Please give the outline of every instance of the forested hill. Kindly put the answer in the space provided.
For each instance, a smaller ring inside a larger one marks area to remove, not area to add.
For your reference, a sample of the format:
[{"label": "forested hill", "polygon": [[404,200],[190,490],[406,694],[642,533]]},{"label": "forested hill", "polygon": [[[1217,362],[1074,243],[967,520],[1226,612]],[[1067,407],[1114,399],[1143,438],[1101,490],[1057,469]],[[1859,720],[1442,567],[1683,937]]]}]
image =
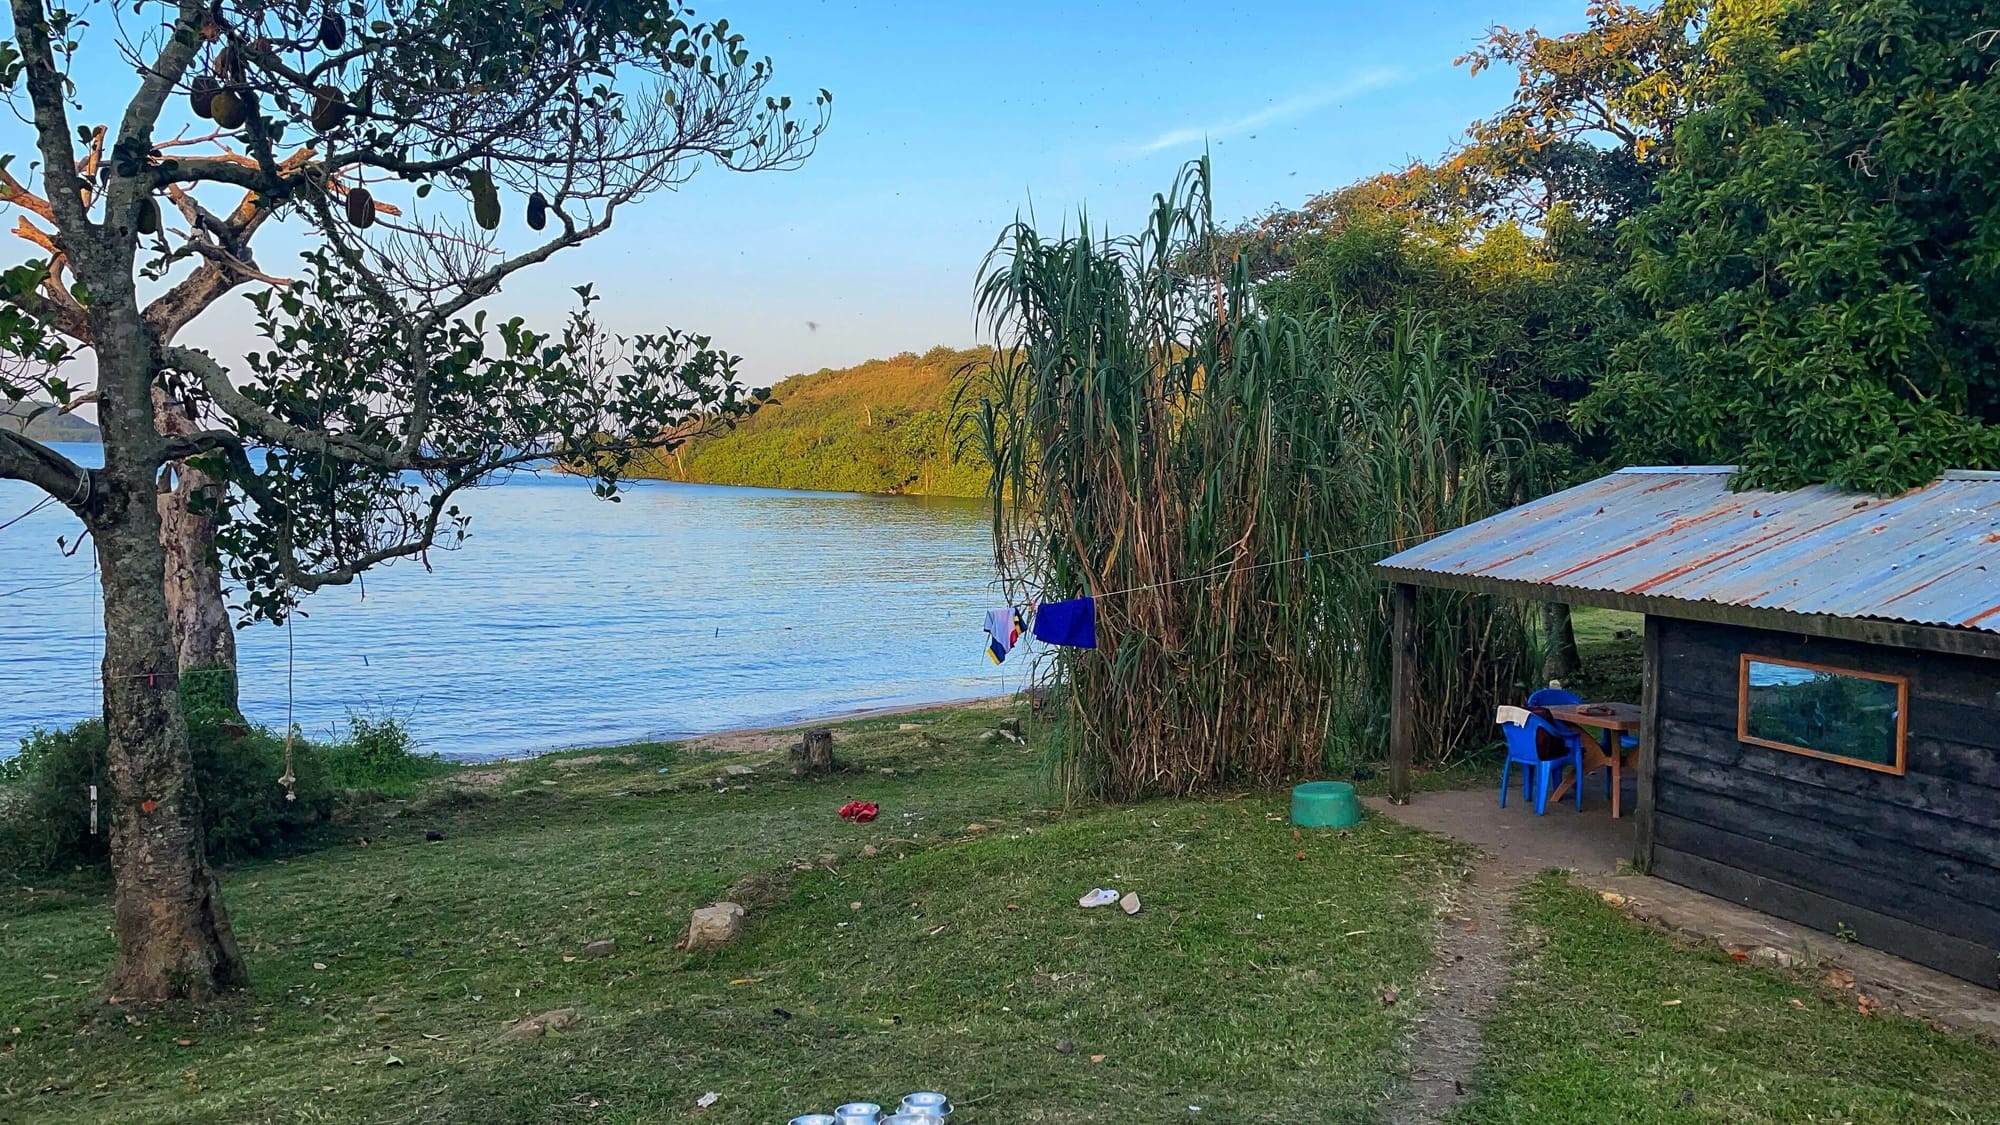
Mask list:
[{"label": "forested hill", "polygon": [[25,433],[28,437],[43,441],[95,443],[100,440],[98,428],[88,420],[72,415],[58,413],[47,404],[28,400],[13,403],[0,399],[0,429]]},{"label": "forested hill", "polygon": [[983,496],[988,473],[974,450],[965,461],[954,460],[948,422],[960,370],[987,357],[986,349],[956,350],[941,346],[920,355],[908,353],[839,370],[826,369],[789,378],[774,387],[772,401],[733,432],[689,443],[673,453],[652,456],[634,467],[634,475],[696,482],[797,489],[958,496]]}]

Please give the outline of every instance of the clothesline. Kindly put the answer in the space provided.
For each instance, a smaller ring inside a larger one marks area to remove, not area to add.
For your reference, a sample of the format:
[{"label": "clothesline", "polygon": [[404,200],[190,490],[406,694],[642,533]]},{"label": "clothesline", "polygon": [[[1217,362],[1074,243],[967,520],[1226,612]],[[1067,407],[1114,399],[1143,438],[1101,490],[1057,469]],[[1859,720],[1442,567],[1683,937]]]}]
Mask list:
[{"label": "clothesline", "polygon": [[[1164,588],[1201,580],[1240,570],[1246,572],[1294,563],[1311,561],[1315,556],[1315,552],[1307,551],[1297,556],[1243,566],[1232,562],[1194,575],[1091,595],[1098,600],[1121,595]],[[1339,556],[1364,551],[1409,545],[1428,540],[1444,533],[1439,531],[1399,537],[1397,539],[1376,543],[1356,545],[1319,553],[1320,557]]]}]

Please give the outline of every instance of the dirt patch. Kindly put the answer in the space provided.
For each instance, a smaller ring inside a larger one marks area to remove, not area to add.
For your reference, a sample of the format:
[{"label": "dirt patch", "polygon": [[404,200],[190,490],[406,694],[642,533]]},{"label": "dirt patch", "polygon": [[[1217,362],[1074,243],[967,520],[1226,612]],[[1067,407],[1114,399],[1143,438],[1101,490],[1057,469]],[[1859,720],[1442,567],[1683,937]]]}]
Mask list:
[{"label": "dirt patch", "polygon": [[1480,856],[1469,879],[1455,887],[1441,907],[1436,959],[1429,974],[1416,987],[1416,996],[1405,998],[1418,1006],[1417,1028],[1407,1045],[1409,1087],[1404,1099],[1386,1108],[1385,1120],[1395,1125],[1414,1125],[1442,1120],[1470,1095],[1472,1076],[1481,1058],[1483,1025],[1506,988],[1512,960],[1507,931],[1511,904],[1526,875],[1520,870]]},{"label": "dirt patch", "polygon": [[793,874],[790,869],[778,868],[749,874],[738,879],[724,895],[725,900],[737,903],[748,909],[761,908],[781,900],[791,894]]},{"label": "dirt patch", "polygon": [[436,782],[438,789],[448,791],[486,792],[498,789],[513,777],[513,767],[488,767],[461,770],[447,775]]},{"label": "dirt patch", "polygon": [[576,757],[551,759],[549,763],[552,767],[561,770],[576,769],[606,763],[629,765],[637,763],[637,758],[630,754],[588,754]]},{"label": "dirt patch", "polygon": [[1006,697],[998,697],[900,707],[865,709],[842,714],[834,714],[810,721],[775,727],[721,732],[686,741],[682,744],[689,750],[726,753],[752,753],[788,750],[799,742],[799,732],[809,728],[832,726],[869,719],[928,712],[950,712],[1000,708],[1010,703]]}]

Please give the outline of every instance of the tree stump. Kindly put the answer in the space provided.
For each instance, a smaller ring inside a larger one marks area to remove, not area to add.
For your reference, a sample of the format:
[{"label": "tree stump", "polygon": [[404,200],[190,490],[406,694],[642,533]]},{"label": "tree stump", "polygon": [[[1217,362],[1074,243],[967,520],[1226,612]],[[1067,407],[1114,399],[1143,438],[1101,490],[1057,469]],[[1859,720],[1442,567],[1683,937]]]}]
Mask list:
[{"label": "tree stump", "polygon": [[828,728],[813,728],[804,732],[800,743],[792,748],[793,774],[799,777],[824,778],[832,774],[835,767],[832,750],[833,732]]}]

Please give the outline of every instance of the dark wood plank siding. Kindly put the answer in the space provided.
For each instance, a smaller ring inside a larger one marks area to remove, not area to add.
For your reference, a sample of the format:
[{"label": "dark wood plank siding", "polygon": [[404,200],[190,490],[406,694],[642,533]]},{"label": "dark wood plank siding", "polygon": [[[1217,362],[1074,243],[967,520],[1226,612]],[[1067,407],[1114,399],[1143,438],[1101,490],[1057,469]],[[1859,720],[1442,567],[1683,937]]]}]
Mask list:
[{"label": "dark wood plank siding", "polygon": [[[1991,987],[2000,987],[2000,662],[1684,620],[1660,619],[1660,688],[1653,874],[1818,928],[1849,931],[1862,942]],[[1738,658],[1746,653],[1910,677],[1907,772],[1898,776],[1743,743],[1736,738]]]}]

